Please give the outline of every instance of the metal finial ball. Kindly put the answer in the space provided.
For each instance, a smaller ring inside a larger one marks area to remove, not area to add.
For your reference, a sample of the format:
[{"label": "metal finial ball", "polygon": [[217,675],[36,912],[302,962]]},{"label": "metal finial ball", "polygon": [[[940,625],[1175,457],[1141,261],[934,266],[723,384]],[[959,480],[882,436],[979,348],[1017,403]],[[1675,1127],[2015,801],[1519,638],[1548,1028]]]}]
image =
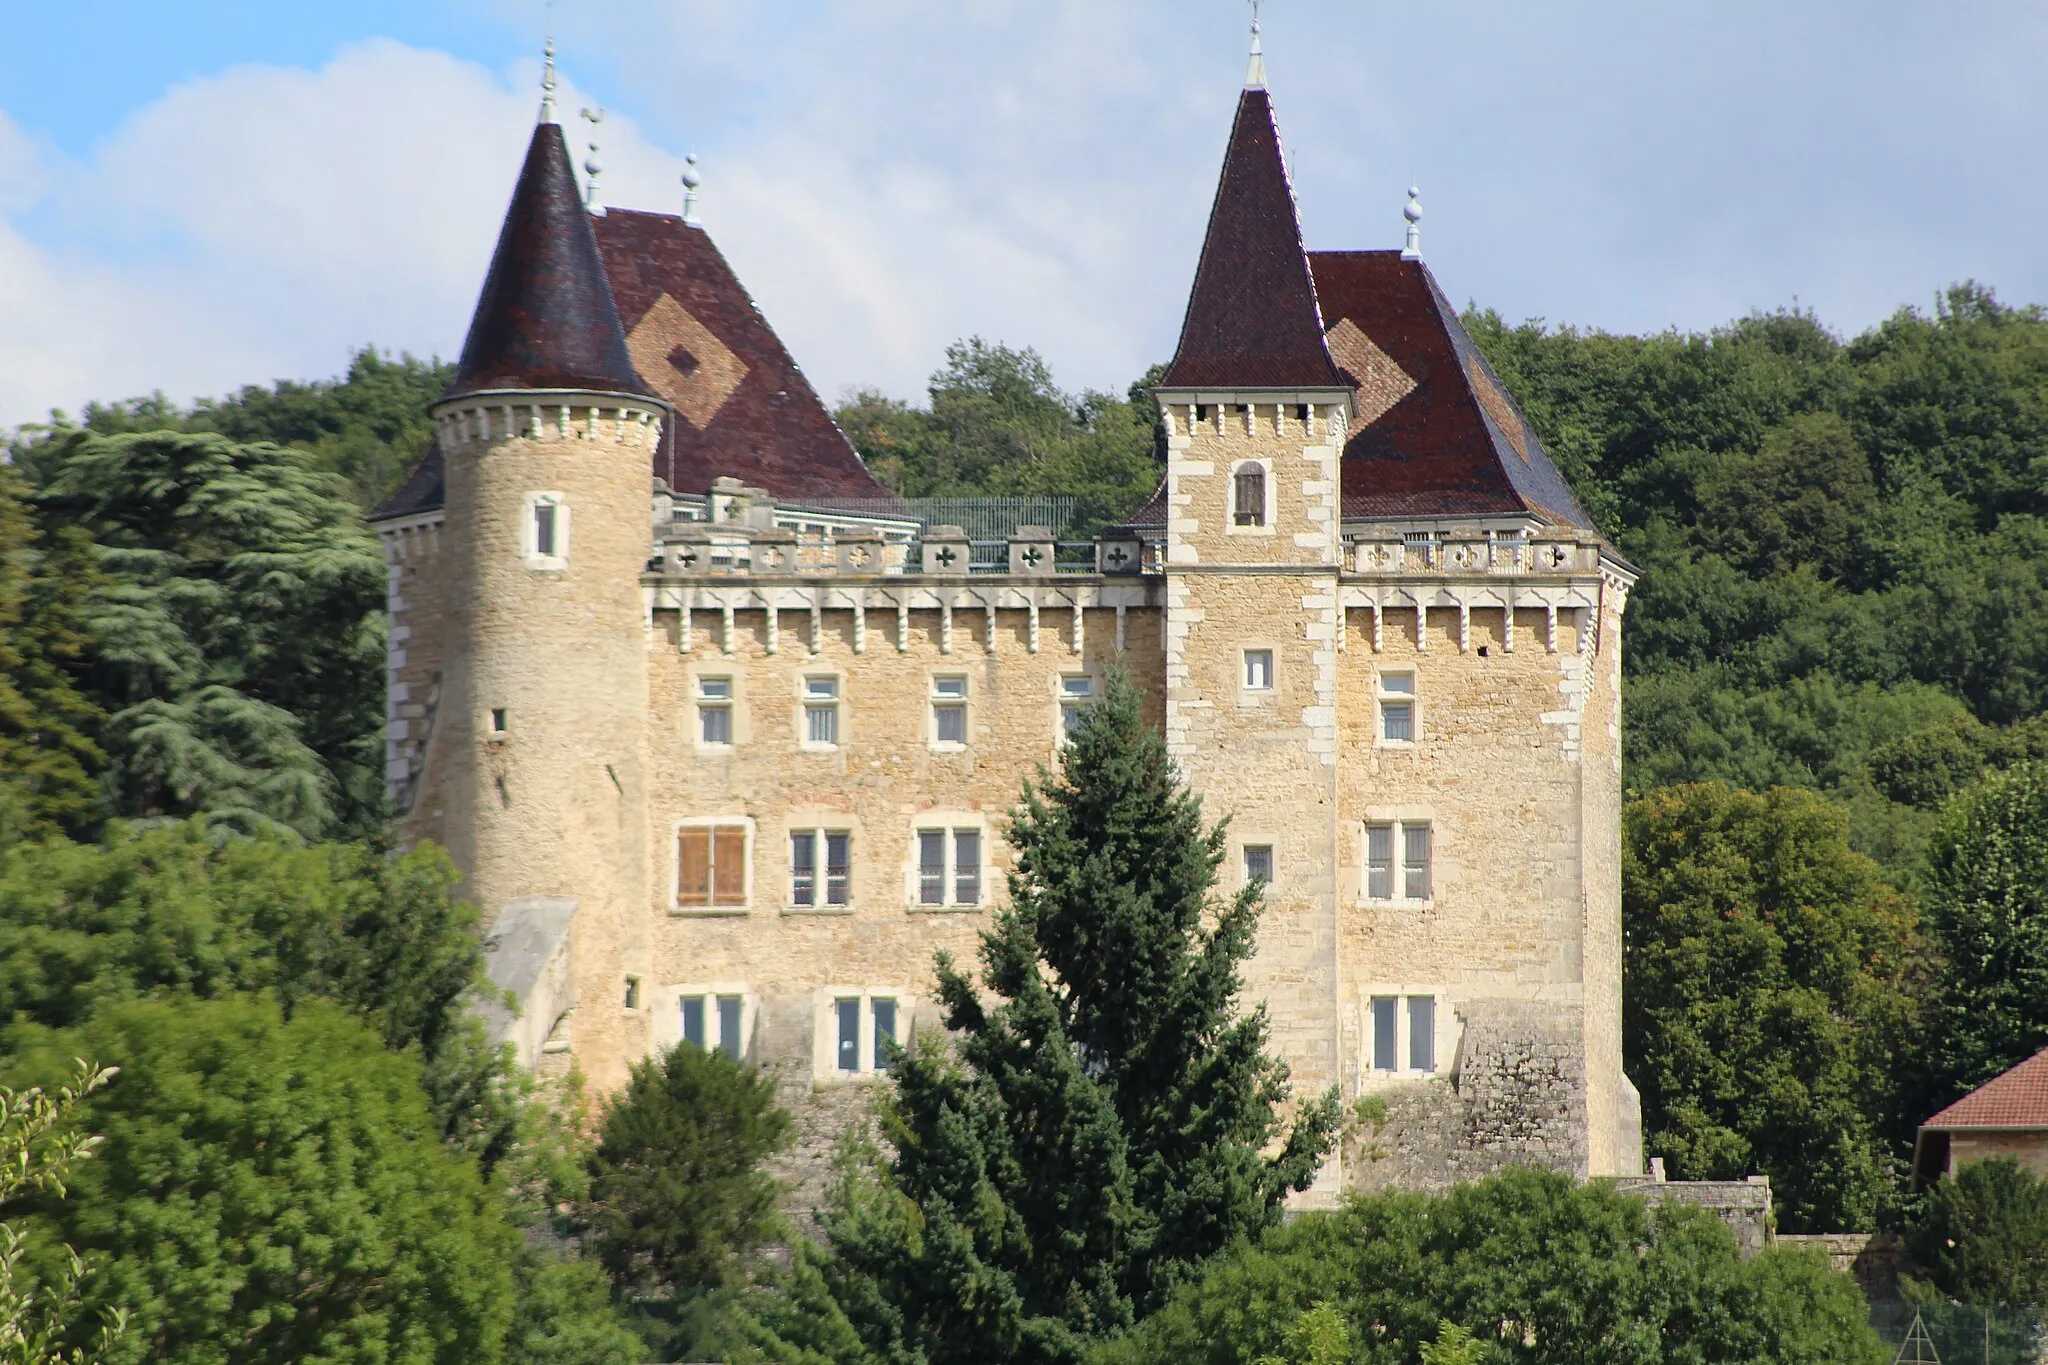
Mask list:
[{"label": "metal finial ball", "polygon": [[1408,191],[1409,197],[1409,203],[1404,207],[1403,215],[1409,223],[1417,223],[1423,215],[1423,210],[1418,201],[1419,189],[1412,186]]},{"label": "metal finial ball", "polygon": [[697,169],[697,159],[695,155],[688,155],[686,159],[686,165],[681,175],[681,183],[688,189],[694,190],[701,185],[701,176]]},{"label": "metal finial ball", "polygon": [[595,176],[599,174],[601,169],[600,163],[594,153],[584,161],[584,169],[588,175]]}]

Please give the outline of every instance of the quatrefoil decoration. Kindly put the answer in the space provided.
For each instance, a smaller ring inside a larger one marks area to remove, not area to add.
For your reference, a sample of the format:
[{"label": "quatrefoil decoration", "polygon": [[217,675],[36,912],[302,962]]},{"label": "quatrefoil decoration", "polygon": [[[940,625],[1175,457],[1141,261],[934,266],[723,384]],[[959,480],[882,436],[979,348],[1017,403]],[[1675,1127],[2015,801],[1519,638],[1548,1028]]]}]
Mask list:
[{"label": "quatrefoil decoration", "polygon": [[695,566],[699,558],[698,552],[693,549],[683,549],[676,554],[676,559],[679,565],[686,570]]},{"label": "quatrefoil decoration", "polygon": [[872,553],[867,547],[855,546],[849,552],[849,562],[858,567],[867,565],[872,560]]},{"label": "quatrefoil decoration", "polygon": [[1107,552],[1105,556],[1106,561],[1115,568],[1122,568],[1128,561],[1130,557],[1127,551],[1121,546],[1113,546]]},{"label": "quatrefoil decoration", "polygon": [[957,553],[949,546],[942,546],[935,552],[934,559],[943,567],[950,568],[957,558]]},{"label": "quatrefoil decoration", "polygon": [[1022,553],[1021,557],[1026,564],[1034,568],[1042,562],[1044,557],[1043,551],[1038,546],[1028,546]]}]

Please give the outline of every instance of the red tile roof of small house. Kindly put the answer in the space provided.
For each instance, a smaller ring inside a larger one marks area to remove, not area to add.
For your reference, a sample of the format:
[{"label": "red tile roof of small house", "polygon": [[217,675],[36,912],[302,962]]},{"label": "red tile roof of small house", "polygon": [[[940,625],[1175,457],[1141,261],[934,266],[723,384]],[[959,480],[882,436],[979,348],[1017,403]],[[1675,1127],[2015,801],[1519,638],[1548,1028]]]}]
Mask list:
[{"label": "red tile roof of small house", "polygon": [[2042,1050],[1940,1111],[1921,1125],[1923,1130],[1954,1130],[1984,1128],[2048,1128],[2048,1049]]}]

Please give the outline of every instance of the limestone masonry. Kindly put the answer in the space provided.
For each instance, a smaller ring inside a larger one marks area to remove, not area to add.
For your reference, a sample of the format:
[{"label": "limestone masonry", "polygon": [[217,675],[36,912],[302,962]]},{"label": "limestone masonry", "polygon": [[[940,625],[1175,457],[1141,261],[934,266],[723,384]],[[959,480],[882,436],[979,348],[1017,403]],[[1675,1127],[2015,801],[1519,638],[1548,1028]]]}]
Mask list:
[{"label": "limestone masonry", "polygon": [[1010,868],[1004,816],[1117,666],[1129,672],[1210,818],[1231,817],[1224,890],[1262,880],[1266,909],[1248,984],[1300,1089],[1385,1101],[1301,1202],[1383,1183],[1435,1186],[1515,1163],[1626,1177],[1642,1172],[1638,1101],[1620,1063],[1619,626],[1633,574],[1598,534],[1414,251],[1304,252],[1269,98],[1257,73],[1240,100],[1176,358],[1156,390],[1167,465],[1159,492],[1127,522],[1079,543],[989,502],[966,530],[895,498],[870,476],[701,228],[671,215],[585,208],[557,125],[537,126],[453,385],[433,409],[436,441],[375,519],[390,562],[389,785],[410,837],[446,844],[490,924],[494,978],[519,998],[492,1023],[536,1069],[578,1067],[601,1093],[651,1050],[685,1039],[777,1068],[812,1163],[884,1073],[883,1038],[914,1046],[939,948],[969,961]]}]

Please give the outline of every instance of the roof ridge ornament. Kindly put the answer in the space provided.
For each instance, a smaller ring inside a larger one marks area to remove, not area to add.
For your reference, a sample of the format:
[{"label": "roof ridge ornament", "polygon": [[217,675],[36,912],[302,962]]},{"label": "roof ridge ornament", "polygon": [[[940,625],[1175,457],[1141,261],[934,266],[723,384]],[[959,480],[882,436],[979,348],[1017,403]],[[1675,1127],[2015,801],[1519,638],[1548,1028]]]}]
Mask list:
[{"label": "roof ridge ornament", "polygon": [[1262,0],[1251,0],[1252,16],[1250,53],[1245,84],[1247,90],[1262,90],[1266,88],[1266,77],[1263,57],[1259,14]]},{"label": "roof ridge ornament", "polygon": [[686,165],[679,178],[685,189],[682,220],[685,226],[702,227],[701,220],[698,215],[697,191],[702,182],[702,175],[698,168],[698,157],[692,152],[685,157]]},{"label": "roof ridge ornament", "polygon": [[557,122],[555,103],[556,80],[554,63],[555,51],[554,40],[550,32],[544,44],[544,67],[541,87],[543,92],[537,122],[541,124],[552,124]]},{"label": "roof ridge ornament", "polygon": [[1402,211],[1407,223],[1405,245],[1401,255],[1403,260],[1421,260],[1419,223],[1423,215],[1423,209],[1419,202],[1419,187],[1411,186],[1408,191],[1408,202]]},{"label": "roof ridge ornament", "polygon": [[586,175],[586,206],[593,214],[601,215],[606,211],[599,195],[599,179],[602,168],[599,158],[599,144],[595,139],[598,125],[602,123],[606,111],[601,107],[594,109],[585,106],[580,112],[580,117],[592,124],[590,135],[592,140],[587,143],[588,154],[583,164]]}]

